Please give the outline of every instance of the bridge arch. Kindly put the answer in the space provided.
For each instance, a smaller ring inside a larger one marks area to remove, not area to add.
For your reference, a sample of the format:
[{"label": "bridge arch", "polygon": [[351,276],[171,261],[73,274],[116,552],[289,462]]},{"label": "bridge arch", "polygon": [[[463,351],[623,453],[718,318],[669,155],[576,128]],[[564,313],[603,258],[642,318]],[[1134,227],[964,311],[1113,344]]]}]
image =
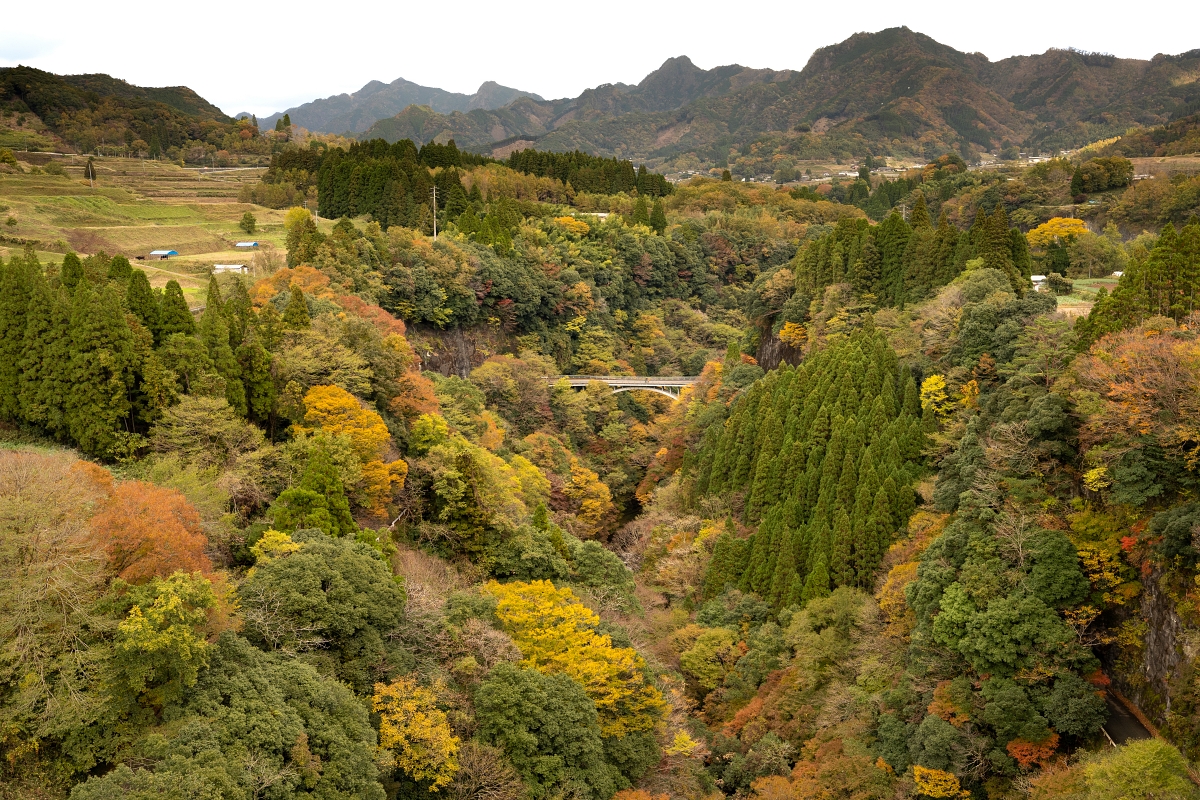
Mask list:
[{"label": "bridge arch", "polygon": [[675,400],[679,399],[681,393],[673,393],[666,389],[652,386],[628,386],[613,389],[613,394],[624,392],[637,391],[647,391],[659,394]]},{"label": "bridge arch", "polygon": [[679,398],[684,387],[692,385],[698,378],[689,376],[609,376],[587,375],[563,375],[561,376],[545,376],[546,381],[553,385],[565,379],[572,388],[583,388],[593,382],[602,382],[609,386],[614,393],[641,390],[654,392],[675,400]]}]

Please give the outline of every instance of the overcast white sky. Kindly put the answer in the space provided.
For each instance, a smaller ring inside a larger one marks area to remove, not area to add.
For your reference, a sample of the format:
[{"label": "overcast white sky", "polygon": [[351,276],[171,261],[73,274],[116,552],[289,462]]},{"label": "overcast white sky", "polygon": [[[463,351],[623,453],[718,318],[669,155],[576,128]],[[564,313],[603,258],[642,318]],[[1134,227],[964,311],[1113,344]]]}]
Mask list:
[{"label": "overcast white sky", "polygon": [[919,3],[870,0],[859,3],[764,0],[757,2],[656,2],[624,0],[567,3],[535,0],[511,4],[465,0],[451,2],[267,3],[216,4],[126,2],[118,7],[68,0],[48,6],[6,2],[0,34],[0,66],[24,64],[59,73],[103,72],[143,86],[187,85],[229,114],[245,111],[266,115],[318,97],[354,91],[373,78],[387,82],[398,78],[469,94],[487,79],[552,98],[575,96],[587,87],[614,82],[636,83],[670,56],[687,55],[704,69],[733,62],[755,67],[802,69],[814,49],[838,42],[857,31],[905,25],[963,51],[980,51],[992,59],[1068,46],[1139,58],[1200,48],[1200,1],[1160,0],[1154,4],[1154,19],[1141,24],[1131,16],[1140,8],[1127,2],[1053,3],[1001,5],[939,0]]}]

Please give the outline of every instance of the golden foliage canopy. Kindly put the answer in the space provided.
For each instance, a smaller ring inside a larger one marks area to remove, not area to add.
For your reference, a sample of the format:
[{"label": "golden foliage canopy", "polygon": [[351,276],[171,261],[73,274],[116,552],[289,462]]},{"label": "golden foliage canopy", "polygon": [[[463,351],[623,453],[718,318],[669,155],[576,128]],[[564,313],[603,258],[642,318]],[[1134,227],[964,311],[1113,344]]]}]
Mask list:
[{"label": "golden foliage canopy", "polygon": [[940,770],[928,768],[917,765],[913,767],[915,784],[920,793],[932,798],[970,797],[970,793],[961,788],[957,777],[950,773]]},{"label": "golden foliage canopy", "polygon": [[338,386],[322,385],[310,388],[304,398],[305,416],[296,428],[306,433],[322,432],[329,435],[345,437],[350,443],[361,464],[361,480],[357,488],[356,497],[365,507],[378,511],[382,510],[391,496],[393,488],[401,488],[407,473],[407,465],[403,460],[385,461],[390,442],[390,434],[381,416],[373,410],[364,406],[355,396]]},{"label": "golden foliage canopy", "polygon": [[459,769],[457,757],[460,739],[452,734],[446,714],[437,707],[437,696],[434,691],[418,685],[413,677],[405,677],[388,684],[376,683],[372,701],[373,710],[380,715],[379,747],[384,765],[394,765],[416,781],[429,781],[428,790],[435,792],[448,785]]},{"label": "golden foliage canopy", "polygon": [[311,387],[304,397],[306,414],[300,427],[310,433],[320,429],[332,435],[346,435],[350,440],[362,462],[381,459],[391,434],[379,414],[363,406],[358,399],[341,387],[329,385]]},{"label": "golden foliage canopy", "polygon": [[1025,236],[1030,246],[1036,248],[1043,248],[1055,241],[1064,241],[1071,237],[1078,236],[1089,231],[1083,220],[1072,218],[1054,217],[1031,231]]},{"label": "golden foliage canopy", "polygon": [[929,408],[940,419],[945,420],[952,412],[952,403],[947,394],[945,377],[939,374],[934,374],[924,379],[921,386],[920,393],[922,408]]},{"label": "golden foliage canopy", "polygon": [[599,617],[580,602],[569,588],[557,588],[549,581],[515,582],[504,584],[491,581],[483,589],[498,600],[496,613],[504,630],[511,636],[524,657],[522,664],[544,673],[564,673],[581,685],[595,704],[604,736],[619,737],[631,732],[653,729],[667,708],[662,695],[645,674],[645,662],[633,649],[613,646],[611,638],[598,632]]}]

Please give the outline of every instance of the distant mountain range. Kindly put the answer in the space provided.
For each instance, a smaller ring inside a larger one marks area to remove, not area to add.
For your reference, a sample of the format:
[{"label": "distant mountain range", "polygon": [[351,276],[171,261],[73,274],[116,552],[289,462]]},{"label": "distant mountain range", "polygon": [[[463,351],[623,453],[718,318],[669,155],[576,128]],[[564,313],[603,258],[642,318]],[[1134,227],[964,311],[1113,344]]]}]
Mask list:
[{"label": "distant mountain range", "polygon": [[[598,153],[627,155],[632,148],[639,156],[647,151],[642,142],[661,136],[655,120],[684,106],[730,96],[751,87],[791,80],[798,74],[789,70],[751,69],[737,65],[723,66],[708,70],[699,69],[685,55],[670,59],[635,86],[608,84],[584,91],[578,98],[549,101],[521,98],[499,109],[440,114],[430,107],[410,106],[392,118],[377,121],[361,137],[394,140],[408,137],[418,142],[454,138],[461,147],[484,150],[498,141],[511,147],[545,139],[545,149],[591,149]],[[570,135],[576,131],[586,131],[582,138]]]},{"label": "distant mountain range", "polygon": [[546,101],[522,97],[500,108],[442,112],[430,106],[412,105],[364,130],[362,138],[455,141],[462,147],[501,154],[518,145],[551,150],[581,149],[589,152],[665,162],[693,153],[701,162],[724,162],[757,141],[765,154],[784,152],[798,157],[864,153],[925,155],[948,150],[994,149],[1007,142],[1030,148],[1063,149],[1120,133],[1132,125],[1157,125],[1200,108],[1200,50],[1145,61],[1057,48],[1035,56],[1018,56],[991,63],[984,55],[963,53],[904,27],[860,34],[815,52],[801,72],[751,69],[734,65],[702,70],[685,57],[671,58],[636,86],[610,85],[589,89],[575,99]]},{"label": "distant mountain range", "polygon": [[[420,85],[400,78],[388,84],[372,80],[356,92],[318,99],[259,120],[261,126],[271,127],[287,112],[292,123],[316,132],[329,133],[362,133],[378,120],[394,116],[410,106],[425,106],[438,113],[445,114],[503,107],[522,97],[543,101],[539,95],[503,86],[493,81],[484,82],[474,94],[468,95]],[[246,113],[236,116],[250,116]]]},{"label": "distant mountain range", "polygon": [[[312,101],[287,111],[292,122],[310,130],[418,142],[455,140],[460,147],[501,157],[519,147],[632,158],[660,170],[725,164],[745,175],[772,171],[779,161],[873,155],[931,158],[950,150],[965,154],[1014,145],[1026,150],[1053,151],[1119,135],[1132,126],[1157,126],[1200,110],[1200,50],[1140,60],[1062,49],[990,62],[983,54],[962,52],[903,27],[856,35],[815,52],[801,71],[746,68],[737,64],[702,70],[684,56],[669,59],[635,86],[605,83],[572,98],[550,100],[488,81],[470,96],[399,80],[386,84],[372,81],[357,92]],[[86,150],[115,136],[97,122],[118,115],[145,142],[182,145],[210,127],[231,125],[233,121],[186,87],[145,89],[102,75],[60,76],[20,67],[0,70],[0,106],[36,112],[54,132]],[[258,120],[269,129],[281,113]]]}]

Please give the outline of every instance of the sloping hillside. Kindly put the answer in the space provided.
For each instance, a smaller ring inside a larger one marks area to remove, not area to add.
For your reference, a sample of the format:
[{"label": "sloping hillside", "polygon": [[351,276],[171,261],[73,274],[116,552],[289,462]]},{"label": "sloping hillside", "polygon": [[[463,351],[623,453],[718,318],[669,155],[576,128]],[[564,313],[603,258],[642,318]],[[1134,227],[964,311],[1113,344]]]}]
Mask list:
[{"label": "sloping hillside", "polygon": [[[187,87],[144,88],[101,74],[61,76],[28,67],[0,68],[0,108],[9,113],[34,115],[60,142],[84,152],[92,151],[99,147],[148,151],[152,157],[167,152],[169,148],[186,149],[194,145],[209,145],[235,151],[250,137],[238,137],[244,127]],[[31,127],[42,127],[31,120]]]}]

